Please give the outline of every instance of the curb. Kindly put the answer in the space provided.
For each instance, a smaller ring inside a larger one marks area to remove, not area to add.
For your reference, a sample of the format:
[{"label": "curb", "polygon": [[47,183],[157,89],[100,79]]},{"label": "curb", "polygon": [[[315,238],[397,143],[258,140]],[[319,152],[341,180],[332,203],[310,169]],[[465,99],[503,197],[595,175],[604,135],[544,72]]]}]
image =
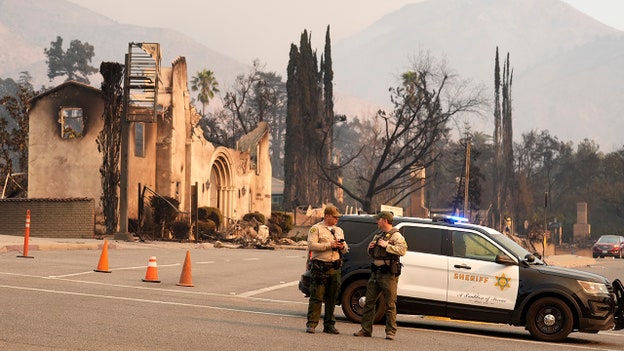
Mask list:
[{"label": "curb", "polygon": [[[55,250],[59,251],[80,250],[101,250],[104,244],[94,243],[51,243],[49,244],[34,244],[28,246],[28,251],[34,251]],[[24,246],[22,245],[14,244],[12,245],[7,245],[0,247],[0,252],[24,252]],[[118,245],[109,243],[108,246],[109,249],[116,249],[120,247]]]},{"label": "curb", "polygon": [[[102,250],[104,243],[51,243],[29,244],[28,249],[30,251],[49,251],[53,250],[58,251],[85,250]],[[200,249],[223,248],[227,248],[238,249],[238,246],[222,244],[217,244],[217,245],[205,243],[197,245],[187,245],[190,244],[185,242],[186,246],[172,246],[167,243],[157,242],[159,243],[145,243],[141,245],[136,245],[132,247],[140,247],[144,248],[155,247],[165,247],[189,249]],[[0,246],[0,253],[13,252],[23,252],[24,248],[23,244],[9,244],[7,245]],[[296,245],[276,245],[271,248],[277,250],[306,250],[308,246]],[[121,249],[129,246],[123,246],[125,245],[108,241],[108,249]]]}]

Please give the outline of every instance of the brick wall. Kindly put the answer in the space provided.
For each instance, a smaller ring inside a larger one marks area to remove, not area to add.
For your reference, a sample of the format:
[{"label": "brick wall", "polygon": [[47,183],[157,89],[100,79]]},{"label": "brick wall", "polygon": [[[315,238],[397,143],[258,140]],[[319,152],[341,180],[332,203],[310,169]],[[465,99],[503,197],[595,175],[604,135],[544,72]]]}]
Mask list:
[{"label": "brick wall", "polygon": [[30,237],[65,238],[93,238],[95,231],[95,203],[93,198],[71,198],[69,199],[0,199],[0,234],[24,236],[27,210],[30,210]]}]

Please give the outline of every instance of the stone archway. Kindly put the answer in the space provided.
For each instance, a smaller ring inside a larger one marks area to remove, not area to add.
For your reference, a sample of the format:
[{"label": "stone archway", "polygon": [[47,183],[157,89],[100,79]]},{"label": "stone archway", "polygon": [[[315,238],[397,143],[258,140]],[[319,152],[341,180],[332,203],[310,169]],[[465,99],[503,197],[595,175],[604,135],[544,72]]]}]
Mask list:
[{"label": "stone archway", "polygon": [[229,219],[235,219],[237,218],[234,207],[234,192],[232,167],[232,163],[227,154],[223,153],[219,153],[214,160],[211,171],[210,182],[212,186],[210,188],[210,198],[213,199],[212,202],[220,211],[224,217],[224,221],[221,225],[223,230],[227,224]]}]

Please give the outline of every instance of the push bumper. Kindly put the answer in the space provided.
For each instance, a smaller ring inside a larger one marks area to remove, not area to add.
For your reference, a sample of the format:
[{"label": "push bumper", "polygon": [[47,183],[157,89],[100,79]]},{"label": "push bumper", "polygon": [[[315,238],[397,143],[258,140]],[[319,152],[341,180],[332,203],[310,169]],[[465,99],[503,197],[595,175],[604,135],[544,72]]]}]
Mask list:
[{"label": "push bumper", "polygon": [[615,279],[612,283],[613,288],[616,299],[616,306],[614,314],[614,330],[619,330],[624,329],[624,285],[619,279]]}]

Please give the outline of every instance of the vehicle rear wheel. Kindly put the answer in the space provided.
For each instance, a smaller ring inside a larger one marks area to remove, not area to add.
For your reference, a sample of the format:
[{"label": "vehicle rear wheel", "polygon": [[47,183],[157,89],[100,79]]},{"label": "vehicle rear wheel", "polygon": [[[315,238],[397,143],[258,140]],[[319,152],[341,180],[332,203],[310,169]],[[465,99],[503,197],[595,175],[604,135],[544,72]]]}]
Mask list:
[{"label": "vehicle rear wheel", "polygon": [[543,341],[556,342],[565,340],[572,330],[574,324],[572,311],[566,303],[557,298],[551,297],[546,297],[538,300],[532,304],[528,311],[527,316],[526,327],[534,338]]},{"label": "vehicle rear wheel", "polygon": [[[363,308],[359,304],[359,299],[366,296],[367,280],[362,279],[351,282],[344,290],[341,300],[341,305],[343,312],[348,319],[356,323],[361,323]],[[377,300],[374,319],[374,323],[379,323],[384,318],[385,312],[385,300],[382,294]]]}]

